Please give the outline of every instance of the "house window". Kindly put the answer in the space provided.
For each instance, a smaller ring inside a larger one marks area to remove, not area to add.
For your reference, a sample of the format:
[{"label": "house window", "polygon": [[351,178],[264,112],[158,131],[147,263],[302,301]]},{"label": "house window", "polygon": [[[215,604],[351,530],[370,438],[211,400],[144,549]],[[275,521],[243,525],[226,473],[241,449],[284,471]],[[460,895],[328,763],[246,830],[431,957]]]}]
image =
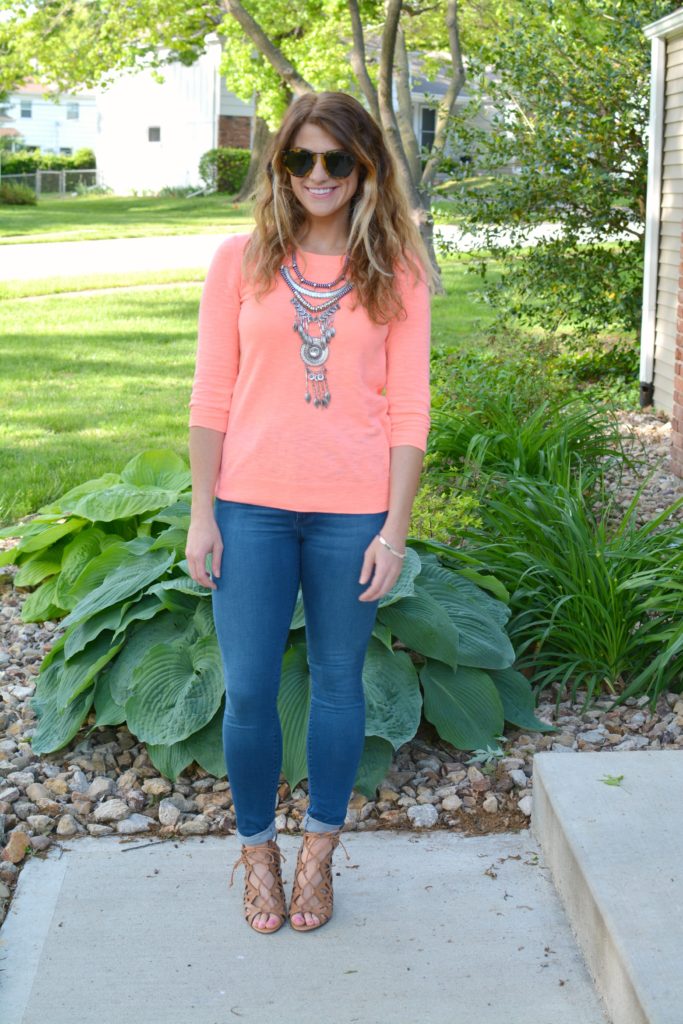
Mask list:
[{"label": "house window", "polygon": [[160,142],[160,134],[161,134],[159,125],[152,127],[148,127],[148,141],[153,142]]},{"label": "house window", "polygon": [[66,115],[67,119],[79,119],[79,102],[69,102],[66,106]]},{"label": "house window", "polygon": [[59,152],[60,154],[65,155],[72,155],[73,151],[71,147],[60,147]]},{"label": "house window", "polygon": [[20,114],[21,118],[32,118],[32,100],[20,100]]},{"label": "house window", "polygon": [[432,108],[426,107],[422,107],[421,112],[421,146],[429,151],[431,151],[434,142],[436,122],[436,111]]}]

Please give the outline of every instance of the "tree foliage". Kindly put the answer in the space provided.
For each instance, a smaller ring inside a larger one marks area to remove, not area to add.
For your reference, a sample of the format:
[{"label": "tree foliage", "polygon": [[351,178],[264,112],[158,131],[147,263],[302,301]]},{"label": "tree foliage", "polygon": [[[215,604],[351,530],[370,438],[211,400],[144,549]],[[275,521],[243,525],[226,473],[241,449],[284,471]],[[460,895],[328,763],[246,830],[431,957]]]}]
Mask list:
[{"label": "tree foliage", "polygon": [[[455,200],[467,227],[484,233],[486,254],[475,266],[485,277],[491,256],[503,261],[502,279],[487,284],[487,297],[498,309],[501,322],[513,317],[554,330],[567,321],[586,332],[610,326],[637,332],[640,318],[646,182],[650,49],[642,27],[678,6],[649,0],[578,0],[560,5],[551,0],[528,0],[522,4],[489,7],[486,29],[469,43],[468,84],[471,100],[451,125],[454,146],[472,158],[456,172],[459,182]],[[533,231],[544,221],[559,225],[562,232],[529,247]],[[488,103],[494,108],[491,133],[478,126],[472,117]],[[501,243],[500,227],[509,229],[510,247]],[[619,244],[605,244],[619,235]],[[506,166],[516,173],[501,174]]]}]

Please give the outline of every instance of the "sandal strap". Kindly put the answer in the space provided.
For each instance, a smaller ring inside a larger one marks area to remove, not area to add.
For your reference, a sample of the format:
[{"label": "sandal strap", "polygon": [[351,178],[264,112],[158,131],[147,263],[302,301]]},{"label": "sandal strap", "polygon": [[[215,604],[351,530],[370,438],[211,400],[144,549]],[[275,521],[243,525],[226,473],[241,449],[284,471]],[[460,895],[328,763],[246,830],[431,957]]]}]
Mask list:
[{"label": "sandal strap", "polygon": [[[303,842],[298,853],[290,903],[290,916],[296,913],[312,913],[321,918],[321,925],[331,916],[333,908],[332,856],[338,844],[342,846],[347,859],[351,859],[338,831],[336,832],[305,832]],[[318,857],[312,849],[317,840],[322,847],[322,837],[329,841],[329,848],[322,857]],[[305,863],[303,859],[304,850],[307,855]]]},{"label": "sandal strap", "polygon": [[[235,869],[242,863],[245,868],[245,886],[243,899],[245,915],[250,923],[258,913],[272,913],[285,919],[286,915],[285,897],[281,871],[281,860],[287,859],[274,840],[269,840],[265,843],[251,846],[243,844],[241,852],[233,867],[229,886],[233,885]],[[262,865],[265,870],[264,876],[260,877],[257,867]],[[265,893],[264,886],[268,889]]]}]

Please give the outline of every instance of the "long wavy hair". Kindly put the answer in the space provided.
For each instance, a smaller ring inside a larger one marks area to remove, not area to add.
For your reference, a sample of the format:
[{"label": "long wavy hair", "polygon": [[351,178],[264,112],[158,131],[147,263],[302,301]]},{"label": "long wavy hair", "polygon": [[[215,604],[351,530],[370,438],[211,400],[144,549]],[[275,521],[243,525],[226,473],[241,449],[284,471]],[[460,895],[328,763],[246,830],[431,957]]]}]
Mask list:
[{"label": "long wavy hair", "polygon": [[397,267],[411,271],[416,281],[422,275],[432,288],[434,273],[417,225],[412,218],[408,199],[380,127],[358,101],[347,93],[327,91],[305,94],[295,99],[288,109],[279,129],[270,142],[257,185],[254,214],[256,226],[245,249],[244,269],[256,286],[256,295],[261,296],[275,286],[279,268],[297,246],[307,222],[307,214],[292,190],[289,173],[282,163],[282,151],[290,147],[299,128],[307,122],[318,126],[336,139],[340,147],[353,154],[358,162],[359,184],[350,204],[347,278],[354,284],[355,304],[361,303],[375,323],[384,323],[406,315],[395,281]]}]

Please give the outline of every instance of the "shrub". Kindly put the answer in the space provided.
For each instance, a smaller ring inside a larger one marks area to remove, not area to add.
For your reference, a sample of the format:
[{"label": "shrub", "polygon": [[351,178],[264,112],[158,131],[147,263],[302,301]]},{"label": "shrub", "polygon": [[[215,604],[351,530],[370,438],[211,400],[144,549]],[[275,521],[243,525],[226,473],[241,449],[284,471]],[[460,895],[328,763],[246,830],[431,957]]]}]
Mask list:
[{"label": "shrub", "polygon": [[96,161],[94,151],[88,148],[83,148],[78,150],[72,155],[45,153],[38,149],[30,151],[22,150],[12,153],[0,152],[0,163],[3,174],[14,174],[31,173],[40,169],[56,170],[67,169],[91,169],[96,167]]},{"label": "shrub", "polygon": [[250,161],[250,150],[235,148],[216,148],[206,152],[200,159],[199,168],[200,177],[209,186],[220,192],[233,194],[238,192],[246,177]]},{"label": "shrub", "polygon": [[[211,608],[211,592],[190,578],[184,554],[190,515],[190,472],[174,452],[151,450],[134,457],[119,474],[111,473],[73,488],[29,522],[3,529],[0,536],[20,536],[19,544],[0,555],[0,565],[18,564],[15,586],[35,588],[21,608],[24,622],[63,617],[64,631],[43,660],[31,704],[39,721],[31,740],[35,753],[55,752],[69,742],[93,712],[90,728],[126,723],[133,734],[146,743],[152,763],[173,780],[194,760],[213,775],[223,776],[222,725],[225,704],[223,675]],[[366,699],[366,744],[355,787],[371,797],[389,768],[393,750],[414,737],[423,712],[446,741],[469,751],[496,748],[505,720],[529,730],[557,731],[535,718],[529,682],[512,667],[516,655],[504,629],[509,615],[504,588],[493,577],[481,578],[471,568],[447,569],[439,561],[446,547],[430,540],[410,543],[399,580],[380,602],[363,674]],[[283,771],[292,789],[306,776],[305,733],[310,695],[303,601],[299,591],[283,662],[279,706],[283,735]]]},{"label": "shrub", "polygon": [[37,201],[36,193],[29,187],[25,185],[17,183],[2,183],[0,186],[0,203],[8,205],[36,205]]},{"label": "shrub", "polygon": [[683,496],[647,524],[636,528],[633,516],[640,494],[655,470],[644,480],[623,517],[614,513],[614,496],[602,494],[602,508],[596,513],[589,508],[584,498],[585,482],[580,468],[573,479],[563,484],[547,479],[513,475],[495,480],[479,510],[482,526],[463,526],[464,546],[446,560],[448,565],[466,564],[481,573],[492,572],[510,594],[512,616],[508,628],[518,656],[516,668],[531,673],[535,692],[557,682],[560,703],[562,687],[571,681],[572,700],[579,685],[587,688],[584,710],[595,692],[601,697],[603,688],[616,695],[614,706],[634,695],[649,694],[653,711],[662,689],[683,691],[683,523],[664,525],[672,512],[683,504]]}]

